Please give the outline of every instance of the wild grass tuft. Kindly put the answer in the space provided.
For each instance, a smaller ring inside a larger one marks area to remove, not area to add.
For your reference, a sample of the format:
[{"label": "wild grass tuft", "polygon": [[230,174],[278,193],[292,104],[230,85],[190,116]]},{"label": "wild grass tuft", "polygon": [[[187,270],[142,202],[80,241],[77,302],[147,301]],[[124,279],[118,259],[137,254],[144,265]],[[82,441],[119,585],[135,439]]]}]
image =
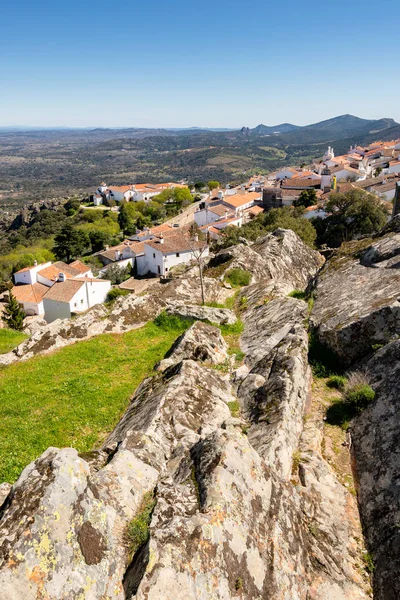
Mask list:
[{"label": "wild grass tuft", "polygon": [[128,542],[130,556],[133,557],[139,548],[149,540],[149,525],[150,527],[152,513],[157,502],[155,497],[154,492],[149,492],[144,495],[138,511],[134,518],[130,522],[127,528],[126,535]]}]

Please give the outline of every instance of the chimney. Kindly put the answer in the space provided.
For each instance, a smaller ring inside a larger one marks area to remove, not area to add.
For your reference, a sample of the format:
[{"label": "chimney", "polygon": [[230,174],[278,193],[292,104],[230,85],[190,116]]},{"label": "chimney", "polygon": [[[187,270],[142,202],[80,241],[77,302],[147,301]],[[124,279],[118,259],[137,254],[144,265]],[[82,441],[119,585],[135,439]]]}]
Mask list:
[{"label": "chimney", "polygon": [[162,235],[161,235],[159,239],[159,243],[162,244],[164,243],[164,239]]},{"label": "chimney", "polygon": [[38,264],[38,263],[36,259],[35,258],[33,265],[35,268]]},{"label": "chimney", "polygon": [[64,273],[62,272],[60,272],[58,276],[58,282],[64,282],[66,281],[66,277]]},{"label": "chimney", "polygon": [[121,251],[117,250],[115,252],[115,259],[116,261],[120,260],[120,252]]},{"label": "chimney", "polygon": [[106,245],[105,247],[105,251],[108,251],[109,249],[109,245]]},{"label": "chimney", "polygon": [[194,241],[197,242],[198,242],[199,238],[198,234],[196,233],[194,236]]}]

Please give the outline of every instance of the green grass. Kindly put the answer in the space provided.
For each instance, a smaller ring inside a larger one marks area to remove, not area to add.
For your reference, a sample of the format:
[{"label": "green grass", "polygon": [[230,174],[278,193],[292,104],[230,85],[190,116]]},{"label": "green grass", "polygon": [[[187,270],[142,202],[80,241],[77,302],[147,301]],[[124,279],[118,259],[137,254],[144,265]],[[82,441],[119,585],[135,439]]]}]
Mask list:
[{"label": "green grass", "polygon": [[251,274],[249,271],[239,268],[233,268],[226,273],[225,279],[234,287],[241,287],[249,285],[251,280]]},{"label": "green grass", "polygon": [[228,402],[228,406],[230,410],[231,414],[231,416],[235,418],[239,416],[240,414],[240,406],[238,401],[236,400],[234,401]]},{"label": "green grass", "polygon": [[147,492],[144,496],[141,504],[137,513],[128,526],[126,533],[129,547],[129,551],[131,558],[132,558],[139,548],[149,540],[149,525],[150,527],[152,513],[157,502],[153,492]]},{"label": "green grass", "polygon": [[0,354],[5,354],[12,350],[21,343],[29,336],[21,332],[10,329],[2,328],[4,329],[0,329]]},{"label": "green grass", "polygon": [[152,373],[155,363],[162,359],[178,335],[189,325],[175,318],[173,323],[149,323],[143,327],[120,335],[106,334],[61,349],[51,354],[37,357],[5,367],[0,372],[1,403],[0,408],[1,433],[0,440],[0,482],[6,481],[13,482],[25,466],[40,455],[49,446],[63,447],[72,446],[81,452],[88,451],[99,444],[113,428],[125,410],[131,396],[142,379]]},{"label": "green grass", "polygon": [[305,291],[299,290],[294,290],[288,294],[288,297],[292,297],[297,299],[306,300],[307,298],[307,294]]}]

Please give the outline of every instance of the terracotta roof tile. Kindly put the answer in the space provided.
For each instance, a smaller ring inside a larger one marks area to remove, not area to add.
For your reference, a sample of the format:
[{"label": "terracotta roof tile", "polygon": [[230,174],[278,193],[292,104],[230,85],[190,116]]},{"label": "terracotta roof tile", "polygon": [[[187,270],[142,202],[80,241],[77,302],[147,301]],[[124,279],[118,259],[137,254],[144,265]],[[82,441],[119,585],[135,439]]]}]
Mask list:
[{"label": "terracotta roof tile", "polygon": [[19,285],[12,287],[12,293],[15,297],[19,303],[29,302],[37,304],[41,301],[45,294],[49,291],[49,287],[43,284],[39,283],[33,283],[35,284]]}]

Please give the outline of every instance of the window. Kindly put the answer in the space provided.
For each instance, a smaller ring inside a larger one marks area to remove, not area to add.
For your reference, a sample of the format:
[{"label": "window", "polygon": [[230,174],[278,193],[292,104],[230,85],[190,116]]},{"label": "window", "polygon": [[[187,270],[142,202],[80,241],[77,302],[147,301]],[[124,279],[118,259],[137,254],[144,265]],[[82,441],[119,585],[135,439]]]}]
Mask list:
[{"label": "window", "polygon": [[156,256],[154,252],[153,254],[153,258],[157,257]]},{"label": "window", "polygon": [[176,257],[179,257],[180,255],[180,253],[176,253]]},{"label": "window", "polygon": [[81,304],[85,303],[84,302],[83,298],[82,300],[81,298]]},{"label": "window", "polygon": [[77,307],[77,303],[75,301],[74,306],[75,307]]}]

